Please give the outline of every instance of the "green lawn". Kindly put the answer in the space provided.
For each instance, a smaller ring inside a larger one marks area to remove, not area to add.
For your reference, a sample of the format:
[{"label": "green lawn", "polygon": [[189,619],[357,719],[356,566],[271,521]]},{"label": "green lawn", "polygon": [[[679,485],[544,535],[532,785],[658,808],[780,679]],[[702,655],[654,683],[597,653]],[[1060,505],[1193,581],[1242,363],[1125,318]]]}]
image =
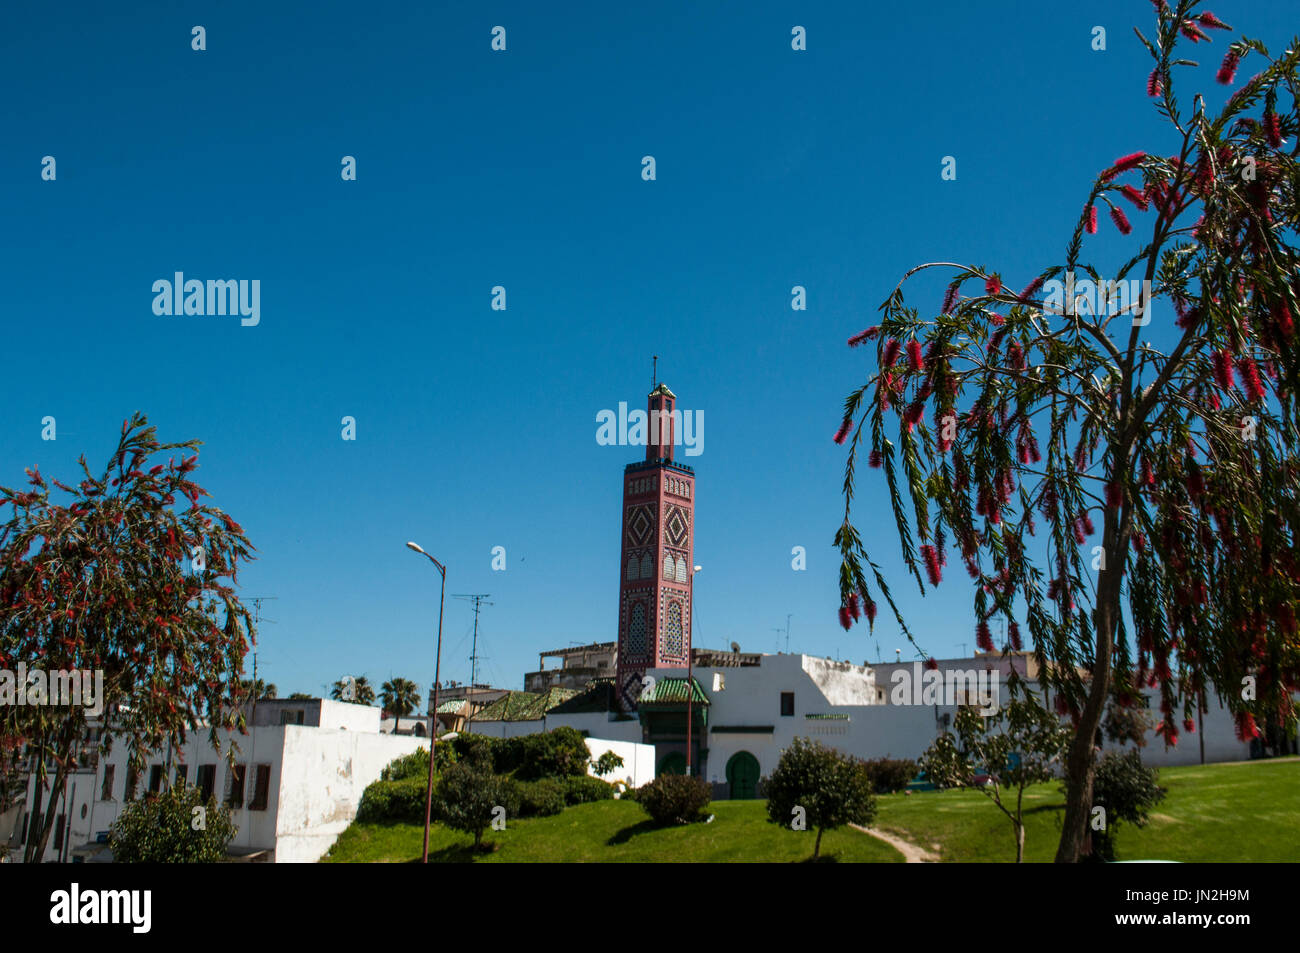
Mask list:
[{"label": "green lawn", "polygon": [[[720,801],[709,805],[715,821],[656,830],[636,802],[610,800],[571,807],[555,816],[511,821],[505,831],[488,831],[484,839],[500,845],[496,851],[476,858],[477,862],[794,862],[810,859],[816,832],[794,832],[767,822],[763,801]],[[421,825],[353,824],[338,840],[322,862],[417,862],[420,858],[423,829]],[[821,857],[840,862],[902,862],[902,856],[891,847],[867,835],[846,828],[823,835]],[[435,824],[430,834],[430,861],[469,861],[472,838]]]},{"label": "green lawn", "polygon": [[[1121,826],[1117,842],[1119,860],[1294,862],[1300,860],[1300,757],[1275,760],[1161,769],[1159,782],[1169,790],[1145,829]],[[768,823],[762,801],[721,801],[710,805],[715,821],[665,829],[654,829],[634,802],[606,801],[572,807],[552,817],[512,821],[506,831],[488,833],[485,840],[500,845],[495,852],[474,858],[480,862],[794,862],[810,858],[815,832],[794,832]],[[880,796],[876,825],[939,854],[945,862],[1012,862],[1016,854],[1012,825],[982,793],[973,791],[948,791]],[[322,861],[327,862],[415,862],[420,858],[422,826],[352,824]],[[1026,861],[1046,862],[1054,858],[1064,800],[1057,782],[1034,786],[1026,791]],[[845,828],[824,835],[821,854],[840,862],[901,862],[901,854],[873,837]],[[459,862],[468,861],[471,838],[436,824],[431,832],[430,860]]]},{"label": "green lawn", "polygon": [[[1123,824],[1116,840],[1118,860],[1294,862],[1300,860],[1300,758],[1286,759],[1160,769],[1160,784],[1168,789],[1165,799],[1153,810],[1150,824],[1142,830]],[[1015,861],[1014,827],[985,795],[971,790],[888,795],[880,798],[877,825],[939,853],[943,860],[964,862]],[[1055,782],[1026,789],[1026,861],[1052,861],[1058,841],[1064,798]]]}]

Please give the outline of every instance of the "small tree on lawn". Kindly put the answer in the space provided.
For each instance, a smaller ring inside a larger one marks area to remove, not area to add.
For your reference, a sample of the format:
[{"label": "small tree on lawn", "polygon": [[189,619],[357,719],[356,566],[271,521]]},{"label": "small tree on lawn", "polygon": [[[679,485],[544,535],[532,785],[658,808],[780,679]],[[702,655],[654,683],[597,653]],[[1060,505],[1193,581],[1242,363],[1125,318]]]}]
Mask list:
[{"label": "small tree on lawn", "polygon": [[[72,485],[46,479],[35,467],[29,470],[28,489],[0,488],[0,515],[8,505],[10,518],[0,525],[0,668],[11,669],[20,661],[45,670],[103,672],[103,748],[124,739],[133,771],[142,773],[147,753],[169,743],[182,746],[187,732],[204,723],[216,748],[220,729],[243,729],[243,664],[253,633],[252,619],[232,589],[239,562],[250,560],[251,547],[242,529],[227,513],[199,501],[210,494],[193,480],[199,442],[161,444],[144,416],[137,414],[122,424],[119,442],[103,471],[94,475],[81,457],[82,480]],[[36,836],[27,842],[25,861],[42,857],[62,799],[58,795],[77,760],[76,746],[87,732],[87,705],[0,705],[0,750],[24,742],[40,790],[52,790]]]},{"label": "small tree on lawn", "polygon": [[770,821],[787,828],[798,818],[817,831],[813,855],[814,862],[819,859],[820,845],[824,831],[851,823],[867,826],[875,818],[876,806],[868,773],[862,761],[809,739],[796,738],[783,753],[775,770],[763,787]]},{"label": "small tree on lawn", "polygon": [[381,699],[385,710],[395,717],[394,734],[400,729],[400,718],[412,714],[419,701],[419,689],[415,682],[397,676],[381,685]]},{"label": "small tree on lawn", "polygon": [[592,767],[596,775],[602,778],[612,773],[619,768],[624,767],[624,759],[613,751],[611,750],[605,752],[593,762]]},{"label": "small tree on lawn", "polygon": [[518,785],[511,779],[494,774],[485,749],[477,749],[469,759],[451,764],[442,771],[437,787],[440,820],[453,829],[474,835],[474,851],[483,851],[482,839],[484,832],[500,814],[497,808],[504,808],[504,817],[517,817],[519,812],[520,796]]},{"label": "small tree on lawn", "polygon": [[[1071,731],[1061,725],[1059,718],[1030,699],[1014,695],[1008,705],[992,715],[982,717],[976,707],[962,706],[954,719],[954,732],[944,732],[922,756],[922,767],[929,779],[940,788],[971,788],[983,792],[1014,825],[1016,845],[1016,863],[1022,862],[1024,851],[1023,797],[1026,786],[1052,779],[1070,744]],[[1013,791],[1015,795],[1014,807],[1004,801]]]},{"label": "small tree on lawn", "polygon": [[115,863],[212,863],[224,859],[229,844],[237,832],[230,811],[210,797],[205,803],[198,787],[181,783],[129,803],[110,828],[109,843]]},{"label": "small tree on lawn", "polygon": [[[1124,821],[1143,828],[1148,821],[1150,809],[1165,797],[1166,790],[1158,785],[1158,770],[1144,766],[1137,749],[1123,753],[1111,752],[1102,757],[1096,769],[1093,790],[1093,821],[1090,825],[1094,849],[1093,854],[1097,859],[1111,861],[1115,859],[1114,839],[1117,829]],[[1097,815],[1097,807],[1104,809],[1104,814]],[[1098,816],[1103,821],[1099,828],[1096,822]]]},{"label": "small tree on lawn", "polygon": [[[842,554],[840,619],[845,628],[877,611],[868,572],[909,640],[913,638],[850,516],[859,449],[866,437],[869,467],[883,467],[904,560],[922,592],[940,583],[951,545],[971,575],[976,643],[991,652],[990,618],[1006,620],[1008,649],[1021,650],[1020,618],[1025,619],[1041,675],[1078,730],[1066,764],[1068,792],[1057,861],[1078,861],[1092,804],[1095,735],[1108,698],[1126,703],[1145,687],[1159,687],[1163,741],[1172,746],[1216,692],[1233,711],[1240,740],[1258,737],[1260,720],[1289,721],[1300,680],[1300,406],[1295,399],[1300,380],[1300,253],[1292,243],[1300,213],[1296,154],[1299,39],[1275,57],[1256,39],[1231,42],[1214,78],[1236,89],[1216,116],[1198,94],[1187,111],[1174,96],[1175,74],[1197,64],[1184,58],[1185,41],[1208,44],[1210,31],[1231,29],[1193,0],[1157,0],[1154,39],[1137,34],[1155,66],[1142,84],[1166,123],[1144,145],[1102,170],[1081,198],[1079,216],[1063,254],[1015,292],[995,267],[934,262],[913,268],[882,305],[883,321],[849,339],[851,347],[875,340],[875,362],[866,382],[847,398],[836,442],[852,441],[844,482],[846,509],[835,540]],[[1117,262],[1099,267],[1083,258],[1084,241],[1105,211],[1123,237],[1135,233],[1125,208],[1148,214],[1149,229]],[[903,283],[927,268],[952,272],[938,313],[927,320],[904,302]],[[1237,86],[1237,69],[1248,59],[1260,61],[1260,72]],[[886,431],[886,414],[898,419],[896,441]]]}]

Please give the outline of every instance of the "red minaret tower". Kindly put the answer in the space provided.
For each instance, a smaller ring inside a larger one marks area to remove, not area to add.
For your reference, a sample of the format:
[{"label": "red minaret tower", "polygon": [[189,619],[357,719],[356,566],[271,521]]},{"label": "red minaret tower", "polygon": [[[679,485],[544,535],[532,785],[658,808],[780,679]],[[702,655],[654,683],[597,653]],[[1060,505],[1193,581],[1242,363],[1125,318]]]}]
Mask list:
[{"label": "red minaret tower", "polygon": [[693,579],[693,510],[695,501],[693,468],[673,461],[674,445],[680,423],[673,392],[660,382],[649,394],[645,461],[627,465],[624,475],[622,537],[620,576],[617,675],[620,701],[625,709],[635,709],[646,669],[687,667],[691,646],[691,606]]}]

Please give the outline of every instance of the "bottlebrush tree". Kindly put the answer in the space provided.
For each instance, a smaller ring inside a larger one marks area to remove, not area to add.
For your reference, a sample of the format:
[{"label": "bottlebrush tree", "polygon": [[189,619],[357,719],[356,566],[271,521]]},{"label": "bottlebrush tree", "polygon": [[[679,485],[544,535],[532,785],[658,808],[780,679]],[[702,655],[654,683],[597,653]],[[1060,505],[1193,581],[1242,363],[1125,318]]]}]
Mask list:
[{"label": "bottlebrush tree", "polygon": [[[239,561],[250,559],[250,545],[239,525],[222,511],[199,501],[209,494],[190,476],[197,466],[198,441],[162,445],[142,414],[124,422],[118,446],[101,476],[92,475],[82,456],[83,481],[73,487],[47,478],[32,468],[27,489],[0,488],[0,508],[9,507],[8,520],[0,525],[0,669],[14,670],[18,663],[48,673],[76,670],[103,673],[101,745],[107,751],[117,738],[127,743],[132,766],[141,774],[147,753],[169,741],[180,746],[189,731],[205,725],[216,748],[220,729],[243,730],[243,660],[254,635],[251,619],[232,589]],[[62,800],[58,795],[88,730],[85,704],[32,706],[0,706],[0,750],[25,743],[40,790],[53,788],[36,838],[28,838],[26,861],[40,859]],[[157,464],[150,461],[175,450],[179,454]],[[60,501],[51,496],[55,489],[68,497]]]},{"label": "bottlebrush tree", "polygon": [[[1239,86],[1216,116],[1197,95],[1189,112],[1174,99],[1175,75],[1197,64],[1180,58],[1179,47],[1230,28],[1190,0],[1171,6],[1157,0],[1155,39],[1136,33],[1155,61],[1146,83],[1175,154],[1133,151],[1099,174],[1085,197],[1065,255],[1014,293],[995,269],[934,262],[910,270],[882,306],[882,323],[850,338],[850,347],[874,341],[877,367],[848,398],[836,441],[848,444],[844,520],[834,539],[842,554],[840,620],[847,629],[864,614],[874,623],[877,588],[914,644],[888,586],[851,519],[859,452],[884,473],[905,563],[921,590],[941,583],[951,546],[972,580],[976,643],[994,651],[988,623],[999,616],[1006,622],[1007,651],[1031,647],[1055,705],[1078,728],[1066,762],[1067,804],[1057,861],[1078,860],[1090,807],[1096,728],[1108,703],[1133,706],[1143,686],[1159,688],[1163,741],[1174,745],[1218,693],[1231,708],[1242,740],[1258,736],[1260,722],[1291,724],[1300,672],[1296,619],[1300,590],[1300,460],[1297,456],[1297,336],[1300,259],[1294,246],[1300,178],[1295,158],[1298,39],[1278,58],[1253,38],[1230,42],[1216,81],[1235,85],[1238,67],[1257,59],[1261,70]],[[1103,271],[1083,261],[1085,236],[1095,231],[1099,207],[1133,243],[1133,255],[1104,279],[1149,281],[1153,298],[1123,307],[1044,295],[1054,282],[1103,282]],[[952,277],[938,315],[926,320],[904,302],[903,286],[922,269],[951,269]],[[897,419],[897,440],[887,436],[887,422]]]}]

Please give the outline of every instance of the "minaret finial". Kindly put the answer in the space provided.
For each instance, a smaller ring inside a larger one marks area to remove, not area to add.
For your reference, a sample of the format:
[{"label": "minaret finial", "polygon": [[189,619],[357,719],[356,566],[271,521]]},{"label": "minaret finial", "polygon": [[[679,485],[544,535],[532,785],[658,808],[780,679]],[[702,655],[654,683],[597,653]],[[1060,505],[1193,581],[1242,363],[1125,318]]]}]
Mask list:
[{"label": "minaret finial", "polygon": [[652,390],[658,385],[657,377],[657,355],[653,355],[652,374]]}]

